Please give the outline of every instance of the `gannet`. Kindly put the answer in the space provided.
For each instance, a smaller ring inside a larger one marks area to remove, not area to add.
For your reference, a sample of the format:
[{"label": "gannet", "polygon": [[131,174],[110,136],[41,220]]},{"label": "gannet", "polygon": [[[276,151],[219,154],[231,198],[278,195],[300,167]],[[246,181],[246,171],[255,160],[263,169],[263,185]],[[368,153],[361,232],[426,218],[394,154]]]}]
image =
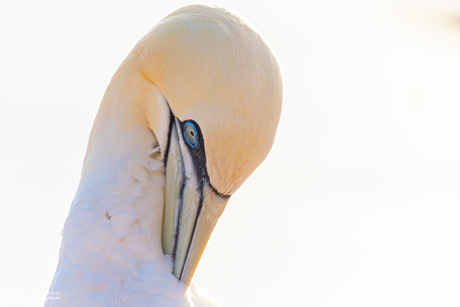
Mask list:
[{"label": "gannet", "polygon": [[230,197],[267,156],[273,144],[281,112],[283,93],[282,75],[276,56],[263,37],[243,18],[227,9],[208,5],[190,5],[173,12],[155,26],[140,40],[115,73],[104,95],[91,132],[79,186],[63,229],[58,266],[44,306],[149,306],[215,306],[212,300],[202,296],[192,283],[192,277],[211,234]]}]

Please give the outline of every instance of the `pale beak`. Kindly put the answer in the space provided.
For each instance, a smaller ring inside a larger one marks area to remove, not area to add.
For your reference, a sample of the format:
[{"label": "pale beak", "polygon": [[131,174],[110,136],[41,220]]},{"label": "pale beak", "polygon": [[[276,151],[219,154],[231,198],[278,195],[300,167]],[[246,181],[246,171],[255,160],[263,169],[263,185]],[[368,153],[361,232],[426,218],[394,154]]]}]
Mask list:
[{"label": "pale beak", "polygon": [[175,117],[171,116],[172,123],[170,133],[168,151],[166,161],[165,204],[163,222],[163,234],[162,238],[163,250],[166,255],[172,255],[174,264],[173,274],[185,284],[190,285],[192,278],[212,232],[230,197],[221,195],[212,188],[205,172],[201,168],[205,167],[205,161],[196,161],[196,157],[192,156],[189,149],[183,140],[180,122]]}]

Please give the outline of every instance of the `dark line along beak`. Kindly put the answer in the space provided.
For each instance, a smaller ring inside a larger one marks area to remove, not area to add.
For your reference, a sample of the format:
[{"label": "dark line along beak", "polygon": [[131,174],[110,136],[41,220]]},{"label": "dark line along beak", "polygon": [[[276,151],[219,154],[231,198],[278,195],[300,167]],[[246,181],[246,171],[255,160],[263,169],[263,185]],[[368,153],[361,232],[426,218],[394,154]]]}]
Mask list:
[{"label": "dark line along beak", "polygon": [[162,238],[163,250],[166,255],[172,255],[174,261],[173,274],[185,284],[190,285],[194,273],[212,232],[230,197],[217,193],[210,184],[207,176],[204,149],[202,154],[194,154],[183,139],[181,122],[172,115],[166,165],[165,200],[163,223],[163,234]]}]

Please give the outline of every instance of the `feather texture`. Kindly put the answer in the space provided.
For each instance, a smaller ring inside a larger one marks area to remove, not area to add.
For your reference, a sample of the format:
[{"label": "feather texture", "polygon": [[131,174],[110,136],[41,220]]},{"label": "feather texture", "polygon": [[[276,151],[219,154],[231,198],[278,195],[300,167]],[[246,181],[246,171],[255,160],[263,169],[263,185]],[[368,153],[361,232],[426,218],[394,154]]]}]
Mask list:
[{"label": "feather texture", "polygon": [[[172,275],[172,261],[162,253],[160,239],[161,225],[163,198],[164,172],[163,162],[149,156],[151,148],[148,144],[156,142],[153,135],[149,134],[151,140],[142,148],[132,149],[118,161],[98,158],[90,164],[97,165],[98,170],[85,170],[64,228],[58,268],[49,292],[59,293],[59,300],[48,300],[45,306],[189,306],[193,303],[188,289]],[[141,132],[133,131],[134,137],[138,138]]]}]

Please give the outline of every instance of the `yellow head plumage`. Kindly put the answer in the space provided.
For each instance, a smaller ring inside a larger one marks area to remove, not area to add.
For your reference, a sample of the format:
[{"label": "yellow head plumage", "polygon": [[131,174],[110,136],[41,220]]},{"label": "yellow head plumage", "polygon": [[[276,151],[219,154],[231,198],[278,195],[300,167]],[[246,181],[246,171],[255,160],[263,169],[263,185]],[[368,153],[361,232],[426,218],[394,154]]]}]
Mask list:
[{"label": "yellow head plumage", "polygon": [[272,146],[279,120],[283,96],[282,74],[275,55],[261,35],[241,17],[228,10],[213,6],[191,5],[173,12],[153,28],[139,43],[133,52],[137,53],[140,59],[140,67],[144,75],[155,84],[167,100],[174,115],[182,121],[191,119],[200,125],[204,140],[208,173],[212,186],[221,193],[229,195],[236,191],[265,158]]}]

